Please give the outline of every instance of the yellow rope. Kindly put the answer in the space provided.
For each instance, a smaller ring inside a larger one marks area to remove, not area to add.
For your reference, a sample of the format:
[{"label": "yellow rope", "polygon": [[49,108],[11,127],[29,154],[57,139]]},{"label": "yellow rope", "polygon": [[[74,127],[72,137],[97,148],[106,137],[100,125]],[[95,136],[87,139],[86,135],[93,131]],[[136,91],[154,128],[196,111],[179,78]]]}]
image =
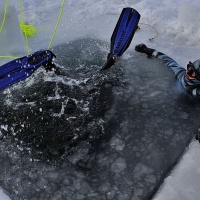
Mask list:
[{"label": "yellow rope", "polygon": [[[20,0],[18,2],[19,4],[21,17],[20,26],[21,29],[23,26],[24,24],[25,26],[24,21],[24,14],[23,10],[22,1]],[[24,34],[26,45],[27,53],[30,54],[30,50],[27,36],[25,29],[24,32],[22,28],[23,35]]]},{"label": "yellow rope", "polygon": [[[21,19],[20,23],[20,27],[24,35],[26,43],[26,47],[28,54],[30,54],[30,50],[28,41],[28,37],[33,36],[36,32],[36,28],[34,26],[25,24],[23,8],[22,4],[22,0],[18,0],[20,9]],[[49,45],[48,44],[48,48],[49,50],[51,46],[55,37],[58,27],[59,24],[62,16],[66,0],[63,0],[62,3],[60,11],[56,25],[54,29],[54,32],[51,38]],[[6,0],[6,5],[4,11],[4,16],[2,24],[0,29],[0,33],[2,31],[6,18],[7,11],[9,2],[9,0]],[[10,56],[2,55],[4,56],[0,56],[0,58],[15,58],[13,59],[20,58],[15,56]]]},{"label": "yellow rope", "polygon": [[7,10],[8,10],[9,0],[6,0],[6,4],[4,10],[4,14],[1,27],[0,28],[0,32],[1,32],[4,26],[6,18]]},{"label": "yellow rope", "polygon": [[35,27],[31,25],[28,25],[24,24],[21,20],[20,25],[20,27],[24,35],[29,36],[27,37],[31,37],[34,36],[36,32],[36,28]]},{"label": "yellow rope", "polygon": [[26,38],[27,37],[34,36],[34,35],[36,32],[36,28],[34,26],[27,24],[25,24],[24,15],[22,3],[22,0],[19,0],[20,12],[21,16],[20,27],[22,31]]},{"label": "yellow rope", "polygon": [[20,9],[21,18],[22,22],[26,21],[24,19],[24,14],[23,10],[22,1],[20,0],[18,0],[19,5]]},{"label": "yellow rope", "polygon": [[48,46],[48,48],[49,50],[51,46],[56,34],[58,28],[59,22],[60,24],[61,16],[62,16],[64,7],[66,0],[63,0],[62,3],[60,12],[58,18],[56,25],[54,29],[54,33],[53,33],[52,37]]},{"label": "yellow rope", "polygon": [[20,57],[15,56],[8,56],[4,55],[6,56],[0,56],[0,58],[11,58],[16,59]]}]

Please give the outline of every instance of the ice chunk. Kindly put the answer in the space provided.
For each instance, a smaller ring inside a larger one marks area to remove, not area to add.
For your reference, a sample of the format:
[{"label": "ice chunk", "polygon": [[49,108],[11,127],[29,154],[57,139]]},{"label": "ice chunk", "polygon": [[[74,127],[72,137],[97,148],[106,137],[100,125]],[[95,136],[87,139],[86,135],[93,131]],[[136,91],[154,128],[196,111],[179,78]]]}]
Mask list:
[{"label": "ice chunk", "polygon": [[99,189],[99,191],[104,193],[109,191],[111,187],[112,186],[108,183],[102,183],[104,184],[100,185],[98,189]]},{"label": "ice chunk", "polygon": [[40,189],[44,189],[48,184],[48,181],[46,179],[42,178],[39,180],[38,179],[37,185]]},{"label": "ice chunk", "polygon": [[77,191],[78,190],[81,194],[85,195],[89,194],[88,193],[91,189],[88,183],[85,181],[81,179],[76,179],[75,181],[74,179],[73,185]]},{"label": "ice chunk", "polygon": [[113,137],[110,142],[110,144],[112,148],[117,150],[118,151],[122,151],[124,149],[125,145],[123,141],[119,138],[115,137]]},{"label": "ice chunk", "polygon": [[154,171],[153,169],[147,166],[142,163],[138,163],[134,169],[134,171],[133,169],[134,178],[138,179],[137,178],[141,179],[139,178],[143,178],[143,176],[153,173]]},{"label": "ice chunk", "polygon": [[116,173],[120,173],[121,172],[127,167],[126,160],[123,158],[117,158],[115,162],[111,165],[111,170]]}]

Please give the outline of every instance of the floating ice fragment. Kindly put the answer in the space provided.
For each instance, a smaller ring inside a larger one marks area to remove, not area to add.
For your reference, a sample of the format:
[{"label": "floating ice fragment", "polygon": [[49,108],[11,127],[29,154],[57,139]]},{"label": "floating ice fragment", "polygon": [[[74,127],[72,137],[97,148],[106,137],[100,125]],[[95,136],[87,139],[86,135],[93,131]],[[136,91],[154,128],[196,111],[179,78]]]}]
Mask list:
[{"label": "floating ice fragment", "polygon": [[147,166],[142,163],[138,163],[135,168],[134,167],[133,174],[134,178],[139,178],[139,179],[144,177],[145,176],[149,175],[147,174],[151,174],[155,171],[153,169]]},{"label": "floating ice fragment", "polygon": [[146,176],[145,179],[146,181],[151,183],[154,184],[156,183],[156,177],[152,174],[150,174]]},{"label": "floating ice fragment", "polygon": [[111,170],[116,173],[120,173],[121,172],[127,167],[126,160],[123,158],[117,158],[115,162],[111,165]]},{"label": "floating ice fragment", "polygon": [[108,183],[102,183],[104,184],[100,185],[98,189],[99,191],[104,193],[110,191],[111,187],[112,186]]},{"label": "floating ice fragment", "polygon": [[47,176],[47,177],[51,179],[56,180],[58,177],[59,176],[57,172],[49,172]]},{"label": "floating ice fragment", "polygon": [[155,91],[151,93],[150,96],[150,97],[154,97],[162,93],[159,91]]},{"label": "floating ice fragment", "polygon": [[85,196],[81,194],[78,194],[77,196],[77,200],[80,200],[85,199]]},{"label": "floating ice fragment", "polygon": [[168,137],[169,136],[173,135],[173,129],[168,129],[170,130],[166,130],[165,133]]},{"label": "floating ice fragment", "polygon": [[188,116],[190,116],[186,113],[182,113],[180,116],[181,119],[188,119]]},{"label": "floating ice fragment", "polygon": [[122,151],[123,150],[125,146],[124,142],[120,139],[116,137],[113,137],[110,142],[111,147],[114,149],[119,150],[117,151]]},{"label": "floating ice fragment", "polygon": [[36,184],[37,184],[37,185],[40,189],[44,189],[48,184],[47,180],[43,178],[42,178],[38,180]]},{"label": "floating ice fragment", "polygon": [[6,131],[8,131],[8,125],[1,125],[1,127],[0,128]]}]

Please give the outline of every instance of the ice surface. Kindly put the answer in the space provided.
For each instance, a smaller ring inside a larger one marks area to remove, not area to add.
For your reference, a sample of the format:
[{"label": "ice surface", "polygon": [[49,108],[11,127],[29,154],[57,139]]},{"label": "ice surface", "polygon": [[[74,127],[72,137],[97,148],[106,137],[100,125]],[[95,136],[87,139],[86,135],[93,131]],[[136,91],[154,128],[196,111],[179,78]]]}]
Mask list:
[{"label": "ice surface", "polygon": [[10,200],[10,198],[6,195],[8,195],[2,188],[1,186],[0,188],[0,200]]},{"label": "ice surface", "polygon": [[[25,54],[26,54],[25,43],[24,37],[22,32],[21,31],[19,26],[18,15],[14,6],[10,5],[8,8],[6,18],[5,23],[0,34],[0,45],[1,43],[0,50],[0,56],[21,56]],[[0,26],[2,25],[4,14],[5,1],[1,1],[0,4]],[[3,61],[1,57],[0,62],[1,63],[7,62],[6,61],[6,59],[3,59]]]},{"label": "ice surface", "polygon": [[199,164],[200,158],[199,149],[199,145],[196,141],[192,141],[192,142],[186,152],[182,159],[171,174],[165,179],[164,183],[157,194],[154,198],[154,200],[165,200],[169,199],[174,200],[188,199],[193,200],[198,199],[200,194],[199,189],[199,183],[200,175]]}]

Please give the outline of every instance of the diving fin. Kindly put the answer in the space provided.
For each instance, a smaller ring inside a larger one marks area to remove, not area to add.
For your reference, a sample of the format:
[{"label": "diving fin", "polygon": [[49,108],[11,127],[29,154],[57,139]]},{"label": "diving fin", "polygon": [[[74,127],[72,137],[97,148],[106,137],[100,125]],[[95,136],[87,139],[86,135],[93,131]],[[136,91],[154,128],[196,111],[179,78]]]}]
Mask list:
[{"label": "diving fin", "polygon": [[55,66],[52,62],[52,58],[56,56],[49,50],[44,50],[46,51],[38,51],[33,54],[23,57],[13,60],[1,66],[0,67],[0,90],[1,90],[25,79],[32,75],[33,72],[43,65],[44,66],[46,70],[51,70],[51,66]]},{"label": "diving fin", "polygon": [[109,68],[114,64],[118,57],[122,56],[122,55],[127,49],[129,47],[135,32],[137,30],[139,21],[140,19],[140,14],[135,9],[128,7],[127,8],[123,8],[122,12],[119,18],[112,35],[111,40],[110,52],[108,56],[107,61],[104,65],[101,70],[104,70]]}]

